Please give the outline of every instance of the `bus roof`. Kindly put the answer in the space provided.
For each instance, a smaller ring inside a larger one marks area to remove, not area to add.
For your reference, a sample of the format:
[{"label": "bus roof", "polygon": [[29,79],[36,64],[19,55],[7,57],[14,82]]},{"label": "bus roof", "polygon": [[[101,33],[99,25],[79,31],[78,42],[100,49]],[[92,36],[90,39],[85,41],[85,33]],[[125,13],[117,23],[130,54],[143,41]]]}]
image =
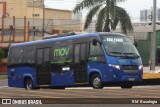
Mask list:
[{"label": "bus roof", "polygon": [[48,42],[61,40],[74,39],[83,37],[96,36],[101,35],[99,36],[104,35],[110,35],[110,36],[114,35],[121,36],[126,36],[123,34],[116,33],[104,32],[97,32],[93,33],[81,34],[76,35],[72,35],[60,37],[47,39],[34,41],[19,43],[11,45],[11,47],[22,46],[36,44],[40,43],[44,43]]}]

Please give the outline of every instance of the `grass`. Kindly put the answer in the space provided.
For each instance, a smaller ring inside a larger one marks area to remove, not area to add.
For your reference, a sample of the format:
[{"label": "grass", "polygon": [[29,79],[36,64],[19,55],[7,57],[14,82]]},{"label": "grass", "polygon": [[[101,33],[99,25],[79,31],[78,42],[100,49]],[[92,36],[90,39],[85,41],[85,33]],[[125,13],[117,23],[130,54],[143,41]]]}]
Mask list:
[{"label": "grass", "polygon": [[0,80],[2,80],[7,79],[7,75],[0,75]]}]

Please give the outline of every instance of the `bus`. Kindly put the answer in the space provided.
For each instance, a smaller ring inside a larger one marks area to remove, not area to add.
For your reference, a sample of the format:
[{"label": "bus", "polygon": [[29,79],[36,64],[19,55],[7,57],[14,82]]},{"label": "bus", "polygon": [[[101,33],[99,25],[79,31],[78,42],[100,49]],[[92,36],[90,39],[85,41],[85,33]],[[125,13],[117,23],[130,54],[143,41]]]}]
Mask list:
[{"label": "bus", "polygon": [[117,83],[122,88],[132,88],[134,82],[142,81],[143,75],[143,67],[141,58],[133,42],[125,35],[116,33],[102,32],[95,32],[97,33],[79,34],[63,35],[50,38],[45,38],[42,40],[20,43],[15,44],[11,45],[8,54],[8,86],[11,87],[25,88],[29,90],[36,88],[39,88],[43,86],[49,86],[53,88],[61,88],[79,86],[84,85],[91,86],[95,89],[101,89],[105,86],[110,83]]}]

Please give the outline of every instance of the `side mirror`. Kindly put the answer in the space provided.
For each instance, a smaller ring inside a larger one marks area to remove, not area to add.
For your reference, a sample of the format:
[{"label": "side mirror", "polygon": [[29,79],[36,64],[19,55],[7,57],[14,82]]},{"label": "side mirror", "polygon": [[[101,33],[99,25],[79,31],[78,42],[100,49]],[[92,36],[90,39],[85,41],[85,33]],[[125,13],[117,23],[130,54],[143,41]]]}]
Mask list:
[{"label": "side mirror", "polygon": [[101,45],[100,41],[96,40],[98,39],[93,39],[92,42],[93,45],[96,46],[97,46],[97,42],[98,43]]},{"label": "side mirror", "polygon": [[136,40],[134,40],[134,44],[136,48],[138,45],[138,41]]}]

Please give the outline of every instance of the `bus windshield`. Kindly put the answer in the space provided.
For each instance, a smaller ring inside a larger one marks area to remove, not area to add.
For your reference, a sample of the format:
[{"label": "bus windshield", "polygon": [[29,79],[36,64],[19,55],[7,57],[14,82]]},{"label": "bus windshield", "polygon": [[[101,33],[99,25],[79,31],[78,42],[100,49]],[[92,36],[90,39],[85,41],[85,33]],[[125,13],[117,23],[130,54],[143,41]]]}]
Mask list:
[{"label": "bus windshield", "polygon": [[102,37],[102,41],[106,50],[107,54],[111,56],[118,57],[131,57],[138,58],[139,56],[139,54],[137,50],[130,39],[124,36],[107,36],[103,35]]}]

